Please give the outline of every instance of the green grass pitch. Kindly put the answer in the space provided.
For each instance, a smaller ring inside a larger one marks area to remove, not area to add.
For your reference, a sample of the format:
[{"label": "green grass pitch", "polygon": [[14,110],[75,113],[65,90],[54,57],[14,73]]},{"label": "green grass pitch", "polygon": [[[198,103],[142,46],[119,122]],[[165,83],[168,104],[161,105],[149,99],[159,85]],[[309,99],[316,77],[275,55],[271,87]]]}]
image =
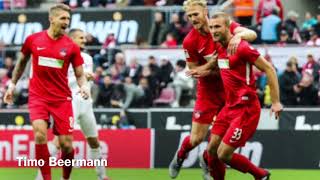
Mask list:
[{"label": "green grass pitch", "polygon": [[[147,169],[108,169],[108,173],[112,180],[169,180],[168,173],[168,169],[155,169],[151,170]],[[272,174],[271,179],[274,180],[320,180],[320,170],[271,170]],[[36,169],[30,168],[19,169],[7,168],[0,168],[0,180],[34,180]],[[96,178],[94,169],[74,169],[72,175],[71,180],[95,180]],[[179,176],[176,180],[201,180],[201,169],[182,169]],[[251,180],[253,179],[250,175],[237,172],[238,171],[228,169],[227,171],[226,180]],[[56,168],[53,171],[53,180],[60,180],[61,170]]]}]

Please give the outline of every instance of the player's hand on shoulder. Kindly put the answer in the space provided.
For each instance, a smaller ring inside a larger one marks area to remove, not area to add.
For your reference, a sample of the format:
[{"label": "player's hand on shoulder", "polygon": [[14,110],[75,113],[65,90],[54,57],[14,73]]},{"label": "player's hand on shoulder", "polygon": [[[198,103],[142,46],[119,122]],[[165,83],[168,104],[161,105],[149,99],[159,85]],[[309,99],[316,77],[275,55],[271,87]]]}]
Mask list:
[{"label": "player's hand on shoulder", "polygon": [[13,96],[15,88],[15,84],[14,83],[10,83],[6,92],[5,93],[4,98],[4,102],[8,104],[13,104]]},{"label": "player's hand on shoulder", "polygon": [[280,115],[280,114],[283,110],[283,105],[279,102],[275,103],[272,103],[271,109],[271,113],[275,113],[275,118],[278,119],[279,119]]},{"label": "player's hand on shoulder", "polygon": [[228,45],[227,51],[228,55],[234,55],[236,52],[239,45],[241,41],[241,37],[236,35],[234,35],[230,41]]},{"label": "player's hand on shoulder", "polygon": [[82,85],[80,88],[79,93],[83,99],[88,99],[90,96],[90,90],[88,86],[89,85]]}]

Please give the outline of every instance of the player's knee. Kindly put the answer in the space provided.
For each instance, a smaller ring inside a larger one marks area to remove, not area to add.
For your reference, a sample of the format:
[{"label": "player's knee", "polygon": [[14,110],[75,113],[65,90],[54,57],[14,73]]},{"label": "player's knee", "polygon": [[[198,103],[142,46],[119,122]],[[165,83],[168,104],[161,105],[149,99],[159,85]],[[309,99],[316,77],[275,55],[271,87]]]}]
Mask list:
[{"label": "player's knee", "polygon": [[95,149],[100,147],[100,146],[99,142],[97,138],[89,138],[91,137],[87,138],[88,143],[90,147],[90,148]]},{"label": "player's knee", "polygon": [[197,135],[195,136],[191,136],[191,140],[190,141],[192,142],[189,142],[193,145],[191,146],[196,146],[200,144],[203,140],[204,138],[201,136]]},{"label": "player's knee", "polygon": [[43,144],[47,143],[47,140],[46,133],[45,133],[41,131],[36,131],[35,134],[35,138],[36,144]]},{"label": "player's knee", "polygon": [[218,149],[218,150],[217,154],[219,159],[224,162],[227,163],[229,162],[232,156],[232,154],[230,154],[226,151]]},{"label": "player's knee", "polygon": [[217,148],[218,147],[214,146],[214,144],[209,144],[208,149],[207,147],[207,151],[210,153],[208,154],[215,155],[217,154]]},{"label": "player's knee", "polygon": [[72,139],[66,138],[61,139],[59,140],[59,144],[61,148],[61,150],[65,152],[69,152],[71,151],[73,147],[72,146]]},{"label": "player's knee", "polygon": [[73,143],[64,141],[59,143],[62,151],[67,152],[71,152],[71,151],[73,147],[72,148],[72,144]]}]

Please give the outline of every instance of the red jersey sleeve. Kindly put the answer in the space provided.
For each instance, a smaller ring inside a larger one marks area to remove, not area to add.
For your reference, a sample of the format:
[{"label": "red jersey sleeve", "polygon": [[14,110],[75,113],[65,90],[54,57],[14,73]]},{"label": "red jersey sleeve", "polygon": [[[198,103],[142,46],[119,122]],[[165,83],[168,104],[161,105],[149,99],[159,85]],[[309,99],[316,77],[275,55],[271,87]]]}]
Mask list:
[{"label": "red jersey sleeve", "polygon": [[80,48],[76,45],[74,43],[73,54],[71,58],[71,61],[72,65],[74,68],[79,66],[83,64],[84,62],[83,57],[82,59]]},{"label": "red jersey sleeve", "polygon": [[196,53],[195,48],[192,47],[191,42],[190,44],[187,40],[187,42],[183,42],[183,47],[187,63],[188,62],[195,62],[199,61],[197,59],[197,54],[196,56],[197,51]]},{"label": "red jersey sleeve", "polygon": [[239,23],[232,21],[230,25],[230,31],[232,34],[236,34],[234,32],[237,27],[241,27],[241,25]]},{"label": "red jersey sleeve", "polygon": [[32,36],[28,36],[25,41],[21,49],[21,51],[25,56],[29,56],[31,53],[32,40]]},{"label": "red jersey sleeve", "polygon": [[252,46],[247,42],[246,41],[242,41],[240,45],[241,46],[238,52],[240,53],[240,58],[245,61],[250,62],[248,63],[254,64],[254,63],[258,58],[260,55],[260,53]]}]

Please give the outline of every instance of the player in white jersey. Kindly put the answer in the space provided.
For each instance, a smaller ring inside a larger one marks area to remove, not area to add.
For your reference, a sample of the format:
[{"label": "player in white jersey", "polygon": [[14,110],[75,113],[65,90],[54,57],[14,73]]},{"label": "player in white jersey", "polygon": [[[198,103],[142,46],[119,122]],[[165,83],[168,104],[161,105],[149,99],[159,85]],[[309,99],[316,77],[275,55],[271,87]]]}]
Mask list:
[{"label": "player in white jersey", "polygon": [[[86,138],[90,148],[90,154],[92,159],[100,159],[102,158],[99,141],[98,140],[98,134],[96,120],[93,111],[93,106],[91,97],[85,100],[78,94],[79,90],[79,86],[77,85],[77,81],[75,77],[74,78],[74,73],[73,68],[70,67],[68,71],[68,76],[69,86],[71,90],[73,99],[72,98],[72,102],[74,117],[75,121],[79,124],[82,131]],[[91,56],[85,52],[81,52],[81,55],[84,61],[83,67],[85,75],[88,81],[93,80],[93,61]],[[69,32],[69,37],[83,50],[85,47],[86,40],[85,37],[85,33],[80,29],[71,29]],[[49,151],[51,156],[56,156],[59,147],[56,136],[52,142],[48,144]],[[106,175],[106,171],[104,166],[97,166],[96,168],[98,180],[110,180]],[[36,180],[42,179],[41,174],[42,173],[38,173]]]}]

